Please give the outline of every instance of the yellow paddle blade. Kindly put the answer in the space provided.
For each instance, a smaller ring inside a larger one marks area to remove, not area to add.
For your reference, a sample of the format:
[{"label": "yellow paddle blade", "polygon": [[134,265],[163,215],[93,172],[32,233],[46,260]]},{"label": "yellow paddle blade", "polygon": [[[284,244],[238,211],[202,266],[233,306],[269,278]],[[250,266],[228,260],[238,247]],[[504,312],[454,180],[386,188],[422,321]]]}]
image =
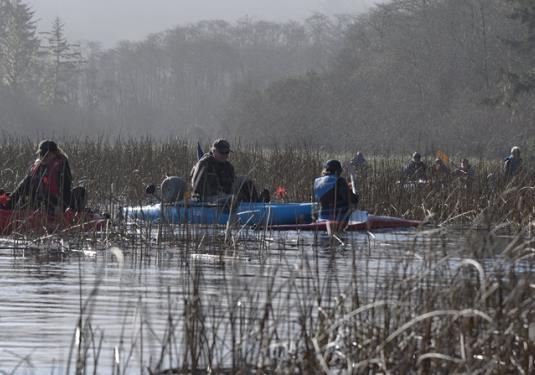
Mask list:
[{"label": "yellow paddle blade", "polygon": [[443,151],[444,150],[438,149],[436,153],[437,158],[439,158],[444,164],[448,164],[449,163],[449,159],[448,155]]}]

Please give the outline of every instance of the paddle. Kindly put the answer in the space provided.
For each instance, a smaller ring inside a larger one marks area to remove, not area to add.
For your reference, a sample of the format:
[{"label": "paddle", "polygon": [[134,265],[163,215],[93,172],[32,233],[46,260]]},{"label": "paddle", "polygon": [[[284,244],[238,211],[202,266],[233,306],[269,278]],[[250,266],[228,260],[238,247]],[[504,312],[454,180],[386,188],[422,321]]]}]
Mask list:
[{"label": "paddle", "polygon": [[446,165],[450,164],[452,167],[457,168],[458,168],[457,164],[451,161],[450,160],[449,156],[442,150],[441,149],[437,149],[436,153],[436,157],[438,158]]},{"label": "paddle", "polygon": [[350,165],[348,169],[351,185],[351,187],[353,194],[357,195],[357,190],[356,181],[357,181],[355,169]]},{"label": "paddle", "polygon": [[204,152],[201,145],[200,146],[200,142],[198,140],[197,147],[197,159],[200,160],[204,154]]},{"label": "paddle", "polygon": [[445,165],[449,164],[449,157],[443,150],[439,149],[437,149],[436,153],[436,157],[442,161]]}]

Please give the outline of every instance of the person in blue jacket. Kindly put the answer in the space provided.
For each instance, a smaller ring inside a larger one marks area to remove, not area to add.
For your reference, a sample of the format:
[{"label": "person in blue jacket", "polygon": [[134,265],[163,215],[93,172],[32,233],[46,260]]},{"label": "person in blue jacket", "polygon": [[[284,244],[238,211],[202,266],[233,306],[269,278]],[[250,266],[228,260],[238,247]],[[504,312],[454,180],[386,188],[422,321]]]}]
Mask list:
[{"label": "person in blue jacket", "polygon": [[505,177],[510,178],[517,174],[520,170],[522,166],[522,160],[520,157],[520,148],[516,146],[511,148],[511,152],[509,156],[505,158],[503,168]]},{"label": "person in blue jacket", "polygon": [[320,207],[318,220],[347,221],[350,215],[352,210],[358,202],[358,194],[353,193],[348,185],[347,181],[341,176],[342,170],[341,163],[337,160],[328,160],[324,165],[321,177],[316,178],[314,182],[314,196]]}]

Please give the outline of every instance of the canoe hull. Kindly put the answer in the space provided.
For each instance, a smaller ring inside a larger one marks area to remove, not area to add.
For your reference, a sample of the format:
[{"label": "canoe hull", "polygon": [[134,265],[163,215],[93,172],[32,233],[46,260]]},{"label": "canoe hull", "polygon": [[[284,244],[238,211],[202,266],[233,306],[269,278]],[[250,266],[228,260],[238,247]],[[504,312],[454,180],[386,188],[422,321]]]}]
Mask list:
[{"label": "canoe hull", "polygon": [[156,222],[161,220],[173,224],[226,224],[231,218],[243,225],[277,225],[303,223],[309,223],[313,221],[313,213],[316,206],[312,203],[291,203],[277,204],[246,202],[241,202],[235,211],[231,213],[228,209],[214,205],[198,203],[171,205],[164,205],[163,207],[159,204],[137,207],[128,207],[123,209],[123,216],[127,218],[132,218],[145,220]]},{"label": "canoe hull", "polygon": [[248,225],[277,230],[300,230],[319,231],[332,229],[336,231],[342,230],[351,231],[411,227],[422,225],[420,221],[409,220],[393,217],[369,215],[364,211],[356,211],[352,214],[348,225],[338,223],[322,221],[315,221],[314,216],[317,206],[312,203],[245,203],[241,202],[232,215],[220,207],[213,206],[207,204],[195,203],[188,205],[164,205],[163,207],[159,204],[137,207],[128,207],[123,209],[123,216],[132,219],[138,219],[156,222],[162,221],[173,224],[226,224],[230,217],[233,222],[237,222],[241,225]]},{"label": "canoe hull", "polygon": [[15,233],[27,234],[53,233],[58,231],[73,230],[81,230],[85,231],[100,230],[105,227],[107,220],[100,215],[90,212],[86,212],[79,214],[71,214],[68,212],[60,216],[52,215],[43,212],[39,210],[35,211],[23,211],[0,209],[0,234],[7,235]]}]

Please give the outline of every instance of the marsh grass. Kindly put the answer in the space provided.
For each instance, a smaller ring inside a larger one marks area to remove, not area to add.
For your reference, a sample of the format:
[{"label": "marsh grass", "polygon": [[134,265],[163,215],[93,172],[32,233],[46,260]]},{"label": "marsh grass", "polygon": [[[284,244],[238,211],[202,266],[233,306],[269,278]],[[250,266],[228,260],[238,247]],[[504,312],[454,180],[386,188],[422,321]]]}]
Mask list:
[{"label": "marsh grass", "polygon": [[[524,225],[532,220],[535,195],[535,175],[527,165],[523,173],[510,180],[505,180],[501,171],[502,162],[498,160],[471,160],[477,175],[468,185],[459,179],[451,178],[443,187],[432,183],[409,190],[399,183],[402,168],[409,158],[368,156],[368,168],[359,174],[358,185],[361,198],[360,207],[374,214],[401,216],[416,219],[428,219],[437,224],[445,223],[469,225],[475,221],[479,226],[492,227],[497,224],[506,223]],[[91,207],[116,215],[120,206],[128,205],[141,205],[148,202],[143,189],[150,183],[159,184],[166,175],[177,175],[189,180],[189,173],[196,160],[196,146],[180,139],[158,142],[150,138],[130,139],[117,139],[111,142],[103,138],[91,139],[71,139],[60,144],[69,155],[74,177],[74,185],[83,185],[88,189]],[[281,200],[308,202],[312,200],[312,185],[315,177],[319,175],[324,161],[335,157],[346,163],[353,156],[348,154],[333,155],[315,147],[304,145],[286,145],[276,146],[268,150],[258,146],[243,148],[238,143],[231,155],[231,160],[238,174],[248,175],[255,181],[258,188],[267,188],[273,194],[278,186],[286,187],[287,194]],[[6,137],[1,140],[0,155],[1,165],[0,176],[3,189],[11,191],[26,173],[34,158],[36,145],[26,139]],[[434,156],[430,156],[427,161],[429,167]]]},{"label": "marsh grass", "polygon": [[[133,315],[126,312],[121,337],[107,338],[115,342],[112,352],[103,345],[107,333],[93,325],[94,309],[104,275],[99,276],[88,294],[80,291],[80,315],[74,331],[66,373],[161,374],[222,373],[350,373],[534,373],[535,285],[531,220],[534,206],[533,175],[528,171],[508,182],[500,176],[501,161],[472,161],[478,172],[469,187],[455,179],[443,187],[429,185],[407,190],[398,182],[405,158],[369,157],[369,166],[358,181],[362,207],[373,213],[429,220],[442,227],[414,235],[412,241],[401,243],[389,253],[370,251],[372,238],[354,240],[348,233],[345,247],[317,236],[305,238],[235,227],[228,242],[221,228],[184,225],[159,227],[155,224],[115,222],[103,233],[95,233],[89,241],[95,249],[116,246],[135,262],[165,261],[165,252],[174,247],[180,259],[181,284],[167,289],[166,324],[163,334],[152,327],[150,307],[140,296]],[[195,160],[195,146],[179,140],[159,144],[148,138],[133,140],[74,140],[65,145],[77,183],[84,184],[90,193],[90,205],[100,211],[115,213],[121,206],[146,204],[145,185],[160,181],[166,174],[187,176]],[[310,201],[313,178],[319,175],[323,161],[331,157],[316,149],[287,146],[269,150],[236,148],[231,159],[238,172],[250,175],[260,187],[287,189],[286,200]],[[28,168],[35,147],[27,140],[4,139],[0,157],[5,161],[1,174],[3,185],[10,190]],[[477,236],[470,234],[463,245],[451,250],[446,227],[458,225],[488,229]],[[515,233],[505,246],[496,246],[497,236],[504,228]],[[254,262],[256,273],[247,275],[247,263]]]},{"label": "marsh grass", "polygon": [[[117,338],[113,353],[105,352],[101,345],[104,334],[91,326],[91,306],[99,291],[98,280],[83,307],[74,347],[78,374],[107,365],[98,361],[104,355],[113,355],[113,373],[188,374],[229,373],[337,373],[354,374],[377,373],[532,373],[534,340],[535,297],[532,240],[524,232],[512,238],[506,246],[496,246],[497,237],[492,233],[479,233],[468,236],[462,246],[448,247],[444,229],[423,232],[388,252],[369,253],[370,239],[347,239],[348,246],[340,248],[321,241],[275,241],[266,251],[266,258],[243,258],[247,243],[240,244],[236,257],[220,258],[211,263],[192,257],[180,267],[181,283],[162,292],[167,296],[165,329],[162,334],[151,328],[150,307],[140,297],[134,313],[124,320],[124,334]],[[195,253],[214,254],[220,241],[209,242],[205,239],[195,247]],[[251,260],[258,272],[243,279]]]}]

